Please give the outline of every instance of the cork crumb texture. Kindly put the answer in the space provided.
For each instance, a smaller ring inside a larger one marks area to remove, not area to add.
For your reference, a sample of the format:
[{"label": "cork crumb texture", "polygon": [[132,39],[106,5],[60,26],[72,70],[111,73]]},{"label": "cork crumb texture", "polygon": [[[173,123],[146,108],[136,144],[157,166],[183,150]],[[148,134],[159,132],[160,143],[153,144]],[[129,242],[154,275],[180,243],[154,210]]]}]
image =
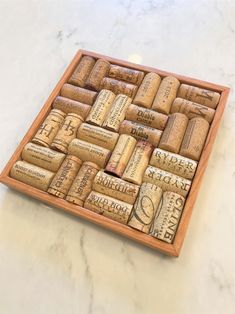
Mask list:
[{"label": "cork crumb texture", "polygon": [[88,51],[79,50],[3,171],[0,178],[1,182],[28,195],[132,239],[142,244],[171,256],[178,256],[180,252],[200,185],[229,93],[229,88],[140,65],[130,63]]}]

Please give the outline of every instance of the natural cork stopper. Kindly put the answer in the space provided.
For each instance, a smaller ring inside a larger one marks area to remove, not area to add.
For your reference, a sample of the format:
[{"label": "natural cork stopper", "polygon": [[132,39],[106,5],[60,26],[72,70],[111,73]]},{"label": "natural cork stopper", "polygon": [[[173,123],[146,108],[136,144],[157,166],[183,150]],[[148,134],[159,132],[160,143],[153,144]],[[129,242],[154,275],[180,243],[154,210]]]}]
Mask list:
[{"label": "natural cork stopper", "polygon": [[145,182],[141,185],[139,194],[137,199],[134,205],[133,211],[128,223],[128,225],[136,229],[148,234],[153,220],[156,212],[161,200],[162,194],[162,189],[150,183]]},{"label": "natural cork stopper", "polygon": [[156,147],[159,143],[162,133],[162,131],[151,127],[145,126],[143,125],[132,121],[124,120],[121,125],[119,131],[120,134],[126,134],[130,135],[134,137],[138,140],[144,140],[150,143]]},{"label": "natural cork stopper", "polygon": [[171,115],[170,115],[165,129],[163,132],[159,145],[159,148],[175,153],[179,152],[180,148],[184,135],[188,123],[188,119],[186,115],[179,113],[175,113]]},{"label": "natural cork stopper", "polygon": [[183,140],[180,150],[180,154],[184,156],[198,161],[200,158],[202,150],[204,146],[207,135],[209,128],[209,124],[205,119],[196,117],[190,120],[187,127]]},{"label": "natural cork stopper", "polygon": [[210,123],[211,123],[213,119],[215,114],[215,110],[206,106],[184,99],[180,98],[176,98],[172,105],[171,109],[171,113],[179,112],[186,115],[189,119],[191,119],[195,117],[201,117],[208,121]]},{"label": "natural cork stopper", "polygon": [[79,127],[83,121],[82,117],[78,115],[73,113],[69,113],[66,117],[62,126],[55,137],[50,147],[61,152],[66,153],[68,152],[68,147],[71,141],[75,138],[76,138],[76,134]]},{"label": "natural cork stopper", "polygon": [[92,191],[89,195],[85,202],[84,207],[97,213],[114,220],[120,223],[126,224],[127,222],[133,207],[133,205],[124,202],[108,196]]},{"label": "natural cork stopper", "polygon": [[168,243],[172,243],[174,239],[177,229],[178,225],[183,209],[185,201],[184,197],[180,195],[173,192],[168,191],[163,194],[163,200],[160,208],[157,213],[151,229],[151,236],[155,237]]},{"label": "natural cork stopper", "polygon": [[143,175],[149,162],[149,159],[151,155],[153,148],[152,144],[149,143],[145,141],[138,141],[133,152],[122,177],[122,179],[123,179],[132,183],[140,185],[141,184],[143,179]]},{"label": "natural cork stopper", "polygon": [[125,119],[125,115],[126,111],[131,103],[131,98],[123,94],[118,94],[120,95],[117,95],[105,120],[103,124],[103,127],[115,132],[118,132],[120,125],[123,121]]},{"label": "natural cork stopper", "polygon": [[151,157],[150,161],[150,165],[175,174],[182,177],[187,179],[192,180],[196,170],[197,166],[197,162],[191,159],[184,157],[180,155],[169,152],[166,151],[158,148],[155,148]]},{"label": "natural cork stopper", "polygon": [[55,174],[55,173],[42,168],[31,164],[25,161],[17,161],[13,166],[10,172],[10,177],[36,188],[40,190],[47,191],[48,187],[50,184]]},{"label": "natural cork stopper", "polygon": [[161,81],[161,77],[156,73],[150,73],[146,74],[141,84],[133,101],[134,104],[147,108],[151,108],[154,99],[158,89]]},{"label": "natural cork stopper", "polygon": [[88,124],[89,123],[82,123],[77,132],[77,138],[94,144],[100,146],[109,150],[113,150],[118,140],[119,134],[108,130],[106,130],[103,128]]},{"label": "natural cork stopper", "polygon": [[97,192],[110,196],[128,203],[133,205],[137,197],[139,189],[139,186],[136,185],[110,175],[103,172],[104,171],[99,171],[94,180],[93,183],[92,189]]},{"label": "natural cork stopper", "polygon": [[67,98],[83,103],[87,104],[92,106],[96,98],[97,94],[96,92],[88,90],[83,88],[68,84],[64,84],[61,89],[60,94],[63,97]]},{"label": "natural cork stopper", "polygon": [[181,85],[178,92],[178,97],[186,99],[190,101],[195,102],[200,104],[214,109],[216,108],[220,98],[220,94],[216,92],[204,89],[189,85],[183,84],[181,84]]},{"label": "natural cork stopper", "polygon": [[176,97],[178,89],[180,85],[180,82],[175,77],[169,76],[163,79],[158,90],[152,106],[152,109],[162,113],[165,114],[169,114],[171,107],[171,106],[173,102]]},{"label": "natural cork stopper", "polygon": [[88,142],[79,139],[75,139],[70,143],[68,151],[70,155],[74,155],[81,159],[83,161],[88,161],[96,163],[100,168],[104,168],[105,167],[110,156],[110,150],[108,150],[104,148]]},{"label": "natural cork stopper", "polygon": [[35,165],[51,171],[54,172],[58,171],[58,170],[62,163],[65,157],[65,154],[58,152],[55,151],[49,148],[40,146],[33,143],[27,143],[24,147],[21,156],[23,160]]},{"label": "natural cork stopper", "polygon": [[163,191],[171,191],[179,194],[185,197],[186,197],[189,191],[191,185],[191,181],[184,178],[171,173],[157,168],[152,166],[148,166],[144,174],[143,181],[144,182],[148,182],[156,185],[162,188]]},{"label": "natural cork stopper", "polygon": [[99,93],[96,100],[89,113],[89,114],[86,119],[86,122],[93,124],[97,126],[102,126],[103,123],[108,113],[109,112],[115,98],[115,94],[107,89],[102,89]]},{"label": "natural cork stopper", "polygon": [[110,63],[104,59],[98,59],[95,64],[92,70],[87,79],[85,87],[96,91],[100,89],[100,85],[102,80],[108,73],[110,65]]},{"label": "natural cork stopper", "polygon": [[67,114],[70,113],[74,113],[81,116],[84,120],[86,118],[92,106],[79,102],[66,98],[59,96],[57,96],[54,101],[52,105],[54,109],[58,109],[62,111]]},{"label": "natural cork stopper", "polygon": [[112,78],[106,77],[102,80],[100,87],[102,89],[106,89],[110,90],[117,95],[118,94],[124,94],[133,99],[137,91],[138,87],[135,85],[121,81]]},{"label": "natural cork stopper", "polygon": [[119,177],[121,177],[124,171],[133,152],[136,144],[136,139],[131,136],[125,134],[121,134],[109,160],[105,170],[110,173],[115,175]]},{"label": "natural cork stopper", "polygon": [[168,119],[168,116],[149,109],[143,108],[132,104],[127,108],[125,119],[128,120],[136,122],[147,126],[161,130],[164,130],[165,127]]},{"label": "natural cork stopper", "polygon": [[74,156],[68,155],[65,159],[62,164],[51,183],[47,191],[49,193],[60,198],[65,198],[77,174],[80,167],[81,167],[82,161],[78,158]]},{"label": "natural cork stopper", "polygon": [[111,65],[110,67],[108,76],[116,79],[119,80],[125,81],[132,84],[139,85],[142,81],[144,76],[144,72],[128,68],[116,65]]},{"label": "natural cork stopper", "polygon": [[52,109],[49,114],[40,127],[32,140],[33,143],[41,145],[45,147],[49,147],[51,144],[59,129],[64,121],[66,114],[60,110],[54,109]]},{"label": "natural cork stopper", "polygon": [[71,84],[76,85],[82,87],[84,87],[88,76],[92,69],[95,64],[95,59],[89,56],[83,56],[77,67],[68,81]]},{"label": "natural cork stopper", "polygon": [[94,178],[99,170],[99,167],[95,164],[91,162],[84,162],[79,170],[79,171],[70,189],[66,198],[66,200],[77,205],[83,206],[85,200],[91,191],[92,189],[92,183],[94,179]]}]

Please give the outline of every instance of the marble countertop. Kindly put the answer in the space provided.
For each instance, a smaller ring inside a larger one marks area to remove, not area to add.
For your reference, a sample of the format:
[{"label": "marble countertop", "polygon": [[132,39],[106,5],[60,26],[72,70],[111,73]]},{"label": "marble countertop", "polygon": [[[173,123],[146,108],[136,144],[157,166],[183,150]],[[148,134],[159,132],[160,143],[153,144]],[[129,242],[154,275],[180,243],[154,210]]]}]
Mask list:
[{"label": "marble countertop", "polygon": [[235,310],[235,106],[235,95],[233,87],[235,83],[235,1],[207,0],[110,1],[106,0],[54,1],[0,0],[0,69],[1,73],[0,124],[1,170],[8,160],[73,56],[79,48],[96,51],[104,54],[231,87],[231,94],[203,181],[180,258],[169,258],[117,235],[15,192],[2,185],[0,187],[0,313],[29,313],[130,314],[189,314],[206,314],[212,312],[216,314],[233,314]]}]

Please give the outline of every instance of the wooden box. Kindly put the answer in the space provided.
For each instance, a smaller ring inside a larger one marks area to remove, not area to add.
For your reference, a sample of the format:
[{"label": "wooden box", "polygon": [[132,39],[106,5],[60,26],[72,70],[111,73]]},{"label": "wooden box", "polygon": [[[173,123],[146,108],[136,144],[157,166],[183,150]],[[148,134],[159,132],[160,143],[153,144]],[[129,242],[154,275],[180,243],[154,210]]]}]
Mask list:
[{"label": "wooden box", "polygon": [[[2,172],[0,177],[0,181],[10,187],[35,198],[50,205],[60,208],[72,214],[80,217],[118,233],[136,241],[154,249],[156,249],[168,255],[175,256],[179,255],[183,242],[200,185],[212,148],[229,93],[229,88],[199,80],[163,71],[153,68],[135,64],[129,62],[123,61],[88,51],[79,50],[54,89],[26,134]],[[64,200],[51,195],[14,179],[9,176],[10,170],[15,162],[20,159],[21,152],[26,143],[30,141],[45,118],[51,109],[52,102],[59,93],[62,86],[70,77],[83,55],[91,56],[95,58],[104,58],[114,64],[147,72],[155,72],[164,77],[170,75],[175,76],[180,82],[218,92],[221,94],[220,100],[212,123],[205,144],[191,188],[187,198],[183,212],[173,244],[169,244],[136,230],[93,212],[77,205],[74,205]]]}]

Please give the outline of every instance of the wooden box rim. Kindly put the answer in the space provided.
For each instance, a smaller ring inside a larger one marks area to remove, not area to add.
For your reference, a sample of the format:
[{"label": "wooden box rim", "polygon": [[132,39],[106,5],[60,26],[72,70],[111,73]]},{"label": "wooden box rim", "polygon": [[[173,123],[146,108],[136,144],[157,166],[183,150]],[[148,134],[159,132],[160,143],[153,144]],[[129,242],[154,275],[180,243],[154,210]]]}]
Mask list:
[{"label": "wooden box rim", "polygon": [[[130,62],[124,61],[93,52],[84,50],[78,50],[78,51],[40,111],[37,116],[15,151],[3,170],[0,176],[0,182],[12,188],[48,204],[62,209],[69,213],[86,219],[87,220],[130,238],[153,249],[156,249],[170,256],[179,256],[185,236],[199,188],[202,180],[219,126],[229,93],[230,89],[227,87],[188,77],[160,70],[152,67],[135,64]],[[178,228],[173,244],[169,244],[122,224],[86,209],[80,206],[72,204],[62,199],[57,198],[43,191],[37,189],[26,184],[11,178],[9,175],[10,170],[15,162],[20,158],[21,152],[26,143],[30,141],[39,127],[41,123],[50,111],[52,102],[59,93],[62,86],[68,80],[82,56],[91,56],[95,58],[104,58],[114,64],[148,72],[154,72],[163,77],[171,75],[179,79],[181,83],[189,84],[221,93],[221,97],[214,116],[198,166],[196,173],[193,180],[191,188],[186,201],[184,209]]]}]

